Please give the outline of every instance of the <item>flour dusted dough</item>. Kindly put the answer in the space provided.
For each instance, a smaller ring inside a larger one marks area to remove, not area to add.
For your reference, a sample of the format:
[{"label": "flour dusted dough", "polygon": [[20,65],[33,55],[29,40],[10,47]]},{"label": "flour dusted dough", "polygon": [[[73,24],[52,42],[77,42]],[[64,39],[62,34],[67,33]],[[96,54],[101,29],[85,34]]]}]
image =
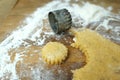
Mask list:
[{"label": "flour dusted dough", "polygon": [[67,56],[68,50],[62,43],[56,42],[50,42],[48,43],[43,47],[42,52],[42,58],[49,64],[60,64],[64,59],[65,61],[65,59]]},{"label": "flour dusted dough", "polygon": [[72,46],[77,48],[81,50],[84,54],[85,53],[87,59],[87,63],[84,67],[73,71],[73,80],[120,80],[120,46],[112,42],[111,41],[104,38],[100,35],[94,31],[93,31],[86,29],[80,32],[73,32],[75,36],[75,43],[72,44]]}]

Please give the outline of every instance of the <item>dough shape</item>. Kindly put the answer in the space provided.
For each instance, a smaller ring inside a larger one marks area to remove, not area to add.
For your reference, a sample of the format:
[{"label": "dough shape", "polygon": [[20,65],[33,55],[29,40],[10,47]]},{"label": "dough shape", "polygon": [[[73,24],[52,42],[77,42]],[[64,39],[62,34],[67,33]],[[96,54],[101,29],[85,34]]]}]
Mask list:
[{"label": "dough shape", "polygon": [[42,52],[42,56],[43,60],[44,60],[49,64],[60,64],[64,59],[65,61],[65,59],[67,56],[68,50],[62,43],[56,42],[50,42],[48,43],[43,47]]},{"label": "dough shape", "polygon": [[87,63],[83,68],[77,69],[72,71],[73,73],[73,80],[120,80],[120,46],[114,43],[107,39],[106,39],[99,34],[94,31],[87,29],[84,30],[80,32],[73,31],[73,33],[75,36],[75,43],[71,44],[73,47],[77,48],[82,51],[86,55]]}]

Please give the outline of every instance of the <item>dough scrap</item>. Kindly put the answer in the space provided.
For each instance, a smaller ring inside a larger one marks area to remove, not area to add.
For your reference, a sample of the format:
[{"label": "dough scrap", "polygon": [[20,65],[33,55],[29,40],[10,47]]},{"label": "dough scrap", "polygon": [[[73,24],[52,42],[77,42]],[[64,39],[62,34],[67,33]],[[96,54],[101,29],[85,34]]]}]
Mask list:
[{"label": "dough scrap", "polygon": [[67,58],[68,49],[66,48],[67,47],[62,44],[63,43],[56,42],[50,42],[48,43],[43,47],[42,52],[42,56],[43,60],[44,60],[49,64],[60,64],[64,59],[65,61],[66,56]]},{"label": "dough scrap", "polygon": [[75,43],[72,43],[71,45],[76,48],[77,48],[83,52],[84,53],[85,53],[87,60],[87,64],[82,68],[71,71],[73,72],[73,80],[120,80],[120,46],[103,37],[96,32],[88,29],[86,29],[80,32],[73,31],[73,33],[75,36]]}]

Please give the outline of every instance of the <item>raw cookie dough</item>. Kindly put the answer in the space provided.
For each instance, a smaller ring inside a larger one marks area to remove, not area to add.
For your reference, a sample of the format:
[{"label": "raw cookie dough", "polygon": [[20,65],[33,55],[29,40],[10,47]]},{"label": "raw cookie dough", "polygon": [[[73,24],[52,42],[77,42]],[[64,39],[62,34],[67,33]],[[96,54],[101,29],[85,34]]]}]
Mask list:
[{"label": "raw cookie dough", "polygon": [[56,42],[50,42],[48,43],[43,47],[42,52],[42,58],[49,64],[60,64],[64,59],[65,61],[65,59],[67,56],[68,50],[62,43]]},{"label": "raw cookie dough", "polygon": [[82,51],[86,55],[87,63],[84,67],[76,70],[73,70],[73,80],[120,80],[120,46],[114,43],[109,40],[106,39],[94,31],[93,31],[86,29],[80,32],[77,32],[73,31],[73,32],[75,36],[75,43],[72,44],[73,47],[77,48]]}]

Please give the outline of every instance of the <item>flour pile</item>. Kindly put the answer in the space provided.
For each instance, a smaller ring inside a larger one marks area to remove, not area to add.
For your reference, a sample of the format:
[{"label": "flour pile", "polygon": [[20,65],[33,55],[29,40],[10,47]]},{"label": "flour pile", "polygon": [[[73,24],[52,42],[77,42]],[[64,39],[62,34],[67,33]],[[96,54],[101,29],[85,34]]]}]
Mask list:
[{"label": "flour pile", "polygon": [[[7,79],[9,74],[11,75],[9,76],[11,80],[19,79],[19,76],[17,76],[16,69],[16,63],[21,60],[21,56],[25,56],[23,55],[19,55],[21,54],[15,55],[15,61],[11,63],[10,56],[8,53],[9,50],[15,48],[17,48],[22,45],[26,46],[27,47],[32,45],[30,44],[24,40],[29,40],[35,43],[33,44],[39,46],[43,45],[47,37],[51,36],[55,35],[54,34],[51,30],[43,32],[44,26],[49,27],[49,23],[44,23],[44,20],[48,20],[47,19],[48,12],[59,9],[65,8],[69,10],[72,16],[73,20],[74,27],[75,26],[80,26],[78,25],[85,26],[92,22],[100,21],[102,17],[105,17],[111,14],[110,10],[106,9],[103,8],[103,7],[92,4],[88,2],[81,5],[74,3],[70,3],[69,1],[71,0],[59,1],[55,0],[50,2],[44,6],[37,9],[34,13],[30,15],[24,20],[22,25],[18,26],[19,28],[15,31],[12,32],[10,36],[7,37],[4,41],[0,43],[0,79]],[[120,34],[120,28],[117,26],[116,32],[119,32]],[[104,21],[104,24],[106,24],[105,28],[109,29],[109,25],[107,28],[107,25]],[[108,21],[107,19],[106,23]],[[41,33],[42,35],[42,36],[40,35]],[[33,71],[34,73],[34,70]]]}]

